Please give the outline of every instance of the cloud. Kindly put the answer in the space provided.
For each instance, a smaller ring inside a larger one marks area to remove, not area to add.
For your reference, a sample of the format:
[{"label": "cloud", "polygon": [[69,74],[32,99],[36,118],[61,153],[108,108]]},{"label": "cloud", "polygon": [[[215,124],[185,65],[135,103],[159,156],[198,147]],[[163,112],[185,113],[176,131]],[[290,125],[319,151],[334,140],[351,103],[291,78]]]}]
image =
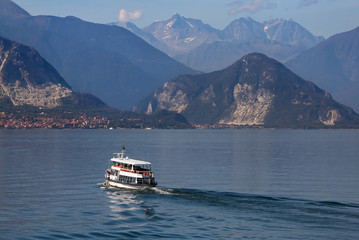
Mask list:
[{"label": "cloud", "polygon": [[135,21],[141,18],[143,11],[141,10],[136,10],[132,12],[128,11],[125,9],[120,9],[118,18],[119,22],[125,23],[126,22]]},{"label": "cloud", "polygon": [[298,8],[304,7],[308,7],[312,5],[321,3],[322,2],[330,2],[339,1],[337,0],[300,0]]},{"label": "cloud", "polygon": [[301,0],[299,4],[299,7],[307,7],[311,5],[319,3],[319,0]]},{"label": "cloud", "polygon": [[277,4],[268,0],[238,0],[228,4],[233,7],[229,12],[230,15],[234,15],[241,12],[249,12],[253,13],[257,12],[261,10],[268,9],[272,9],[277,7]]}]

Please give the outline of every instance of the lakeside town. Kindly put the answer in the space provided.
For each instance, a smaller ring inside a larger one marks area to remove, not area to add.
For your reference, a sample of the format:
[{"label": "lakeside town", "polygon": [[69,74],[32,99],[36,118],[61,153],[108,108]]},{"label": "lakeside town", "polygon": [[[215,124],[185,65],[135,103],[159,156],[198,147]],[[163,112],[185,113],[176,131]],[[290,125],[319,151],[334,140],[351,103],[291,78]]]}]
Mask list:
[{"label": "lakeside town", "polygon": [[44,115],[37,116],[25,115],[20,116],[13,113],[7,114],[4,112],[0,112],[0,128],[13,129],[20,129],[43,128],[59,128],[57,129],[66,128],[107,128],[109,121],[106,117],[99,116],[97,117],[89,117],[85,114],[81,114],[75,117],[71,118],[61,118],[57,116],[51,117]]},{"label": "lakeside town", "polygon": [[[115,121],[105,116],[100,115],[94,116],[89,116],[85,113],[81,113],[64,117],[64,115],[60,115],[48,116],[47,113],[41,113],[36,115],[26,114],[20,114],[0,112],[0,129],[31,129],[35,128],[50,129],[101,129],[124,128],[148,128],[147,124],[144,124],[144,119],[128,117],[123,117]],[[229,125],[223,124],[192,124],[190,128],[201,129],[220,129],[229,128],[231,129],[248,127],[253,128],[263,128],[263,126],[241,126],[233,124]]]},{"label": "lakeside town", "polygon": [[[97,116],[89,116],[85,113],[81,113],[74,115],[69,115],[67,118],[62,115],[47,116],[46,112],[39,115],[35,115],[26,114],[22,115],[11,113],[0,112],[0,128],[11,129],[29,129],[36,128],[59,129],[72,128],[91,129],[102,128],[106,129],[111,127],[114,123],[107,117],[99,115]],[[132,126],[140,125],[142,119],[136,118],[123,118],[118,120],[121,121],[125,124],[131,123]]]}]

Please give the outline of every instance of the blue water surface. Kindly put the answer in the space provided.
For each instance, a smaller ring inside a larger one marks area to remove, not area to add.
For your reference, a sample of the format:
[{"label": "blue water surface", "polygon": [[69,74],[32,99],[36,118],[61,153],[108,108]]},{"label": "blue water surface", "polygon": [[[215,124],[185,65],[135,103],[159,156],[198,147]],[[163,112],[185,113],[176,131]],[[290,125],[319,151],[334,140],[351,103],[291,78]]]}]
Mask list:
[{"label": "blue water surface", "polygon": [[[233,130],[0,130],[0,239],[124,239],[137,238],[156,239],[160,238],[173,239],[359,239],[359,130],[300,130],[240,129]],[[153,189],[135,191],[110,189],[103,186],[105,170],[113,153],[121,149],[122,144],[126,145],[127,153],[130,157],[152,162],[159,186]]]}]

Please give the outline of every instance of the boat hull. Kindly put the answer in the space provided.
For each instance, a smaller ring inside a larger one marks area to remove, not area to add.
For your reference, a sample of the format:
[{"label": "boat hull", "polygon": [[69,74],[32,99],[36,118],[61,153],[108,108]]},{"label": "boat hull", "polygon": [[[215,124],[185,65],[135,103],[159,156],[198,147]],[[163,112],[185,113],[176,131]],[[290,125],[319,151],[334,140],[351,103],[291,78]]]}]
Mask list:
[{"label": "boat hull", "polygon": [[106,182],[109,186],[118,188],[127,189],[138,189],[151,188],[156,186],[157,185],[141,184],[130,184],[117,182],[109,180],[106,180]]}]

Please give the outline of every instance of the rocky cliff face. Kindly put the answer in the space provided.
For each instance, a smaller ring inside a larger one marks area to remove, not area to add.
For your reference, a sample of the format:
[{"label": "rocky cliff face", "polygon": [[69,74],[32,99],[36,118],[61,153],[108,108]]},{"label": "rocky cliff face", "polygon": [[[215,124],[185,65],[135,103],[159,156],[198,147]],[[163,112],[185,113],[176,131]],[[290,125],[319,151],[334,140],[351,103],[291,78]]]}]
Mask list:
[{"label": "rocky cliff face", "polygon": [[4,95],[8,96],[13,104],[13,105],[18,106],[25,105],[30,105],[39,107],[52,108],[57,107],[62,105],[60,99],[71,96],[72,92],[70,89],[65,88],[61,86],[52,85],[37,87],[30,86],[26,87],[19,87],[15,85],[8,85],[2,84],[0,85],[4,93]]},{"label": "rocky cliff face", "polygon": [[[20,44],[0,37],[0,98],[10,100],[13,106],[29,105],[38,107],[51,108],[62,106],[64,101],[73,98],[79,97],[81,94],[73,92],[71,88],[52,66],[45,60],[41,57],[35,49]],[[99,105],[104,105],[99,99]]]},{"label": "rocky cliff face", "polygon": [[242,84],[238,83],[234,86],[233,93],[233,100],[232,109],[229,114],[219,121],[219,123],[224,124],[249,125],[263,125],[265,122],[265,117],[269,112],[275,96],[272,92],[266,89],[261,88],[253,91],[253,86],[248,84]]},{"label": "rocky cliff face", "polygon": [[27,104],[40,107],[53,108],[61,105],[60,98],[68,97],[72,94],[72,90],[54,69],[32,48],[21,45],[0,37],[0,94],[9,98],[14,106]]},{"label": "rocky cliff face", "polygon": [[206,74],[191,76],[181,76],[165,84],[139,106],[139,109],[149,114],[160,109],[175,111],[183,114],[191,123],[212,123],[246,125],[261,125],[269,127],[315,127],[355,125],[359,123],[359,116],[352,110],[334,101],[330,95],[310,82],[304,80],[290,71],[278,62],[261,54],[249,54],[231,66],[224,70]]}]

